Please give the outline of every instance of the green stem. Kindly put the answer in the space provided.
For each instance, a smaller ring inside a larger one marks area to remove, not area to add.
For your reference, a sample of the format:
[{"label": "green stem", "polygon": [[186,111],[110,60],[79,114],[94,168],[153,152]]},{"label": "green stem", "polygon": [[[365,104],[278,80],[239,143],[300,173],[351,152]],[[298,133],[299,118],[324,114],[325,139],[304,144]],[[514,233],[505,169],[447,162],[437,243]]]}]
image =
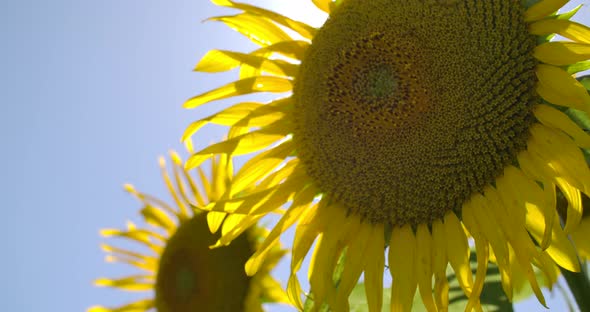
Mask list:
[{"label": "green stem", "polygon": [[[584,267],[580,272],[572,272],[567,270],[560,267],[561,272],[564,277],[575,300],[580,311],[590,311],[590,281],[585,273]],[[585,266],[585,263],[582,263],[581,266]]]}]

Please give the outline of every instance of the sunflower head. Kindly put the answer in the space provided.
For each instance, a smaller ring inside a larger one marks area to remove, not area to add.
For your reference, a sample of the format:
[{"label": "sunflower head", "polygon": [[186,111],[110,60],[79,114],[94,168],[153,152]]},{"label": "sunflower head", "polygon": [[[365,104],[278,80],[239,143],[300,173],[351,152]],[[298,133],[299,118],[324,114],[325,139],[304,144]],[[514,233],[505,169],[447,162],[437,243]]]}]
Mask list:
[{"label": "sunflower head", "polygon": [[[238,15],[213,18],[230,26],[262,47],[249,53],[219,50],[209,51],[197,66],[197,71],[216,72],[240,68],[240,79],[186,101],[188,108],[231,97],[259,92],[292,93],[268,103],[240,103],[191,124],[184,135],[188,138],[207,122],[231,127],[229,139],[194,153],[185,166],[195,167],[212,154],[237,155],[259,152],[239,170],[226,197],[207,209],[235,213],[237,221],[225,224],[218,244],[228,244],[266,214],[290,206],[246,266],[248,274],[256,273],[281,233],[296,223],[288,293],[301,308],[300,286],[296,274],[315,241],[309,278],[316,308],[326,302],[334,311],[347,311],[349,294],[363,272],[370,310],[381,310],[386,248],[392,277],[391,304],[393,311],[409,311],[417,289],[429,312],[448,309],[447,265],[453,269],[464,293],[469,297],[466,310],[477,309],[489,261],[497,263],[506,297],[512,299],[517,270],[528,280],[541,304],[546,304],[534,271],[538,267],[549,281],[554,279],[554,263],[569,271],[579,271],[578,253],[568,238],[582,217],[582,194],[590,194],[590,170],[582,152],[590,147],[588,127],[581,122],[590,111],[590,96],[574,74],[590,67],[590,27],[569,20],[578,9],[562,14],[555,13],[568,1],[470,0],[344,1],[315,0],[311,1],[330,15],[319,30],[283,15],[248,4],[225,0],[214,0],[215,4],[241,10]],[[474,276],[469,267],[470,245],[474,246],[478,267]],[[558,197],[567,201],[567,212],[561,217],[556,210]],[[340,281],[332,279],[338,259],[344,259]],[[566,37],[566,41],[549,41],[556,34]]]},{"label": "sunflower head", "polygon": [[174,177],[169,177],[163,158],[161,162],[164,179],[178,207],[170,206],[158,199],[137,191],[129,184],[125,188],[144,204],[141,213],[149,227],[137,227],[129,222],[127,230],[107,229],[100,231],[103,236],[114,236],[138,243],[144,247],[144,252],[103,245],[103,249],[108,253],[107,261],[126,263],[138,268],[142,273],[117,279],[103,278],[96,280],[96,285],[116,288],[129,291],[153,291],[152,297],[115,308],[97,306],[90,308],[88,312],[111,311],[150,311],[154,309],[161,312],[206,311],[262,311],[262,302],[286,302],[287,298],[280,286],[270,275],[270,271],[284,254],[284,250],[275,245],[263,270],[254,276],[246,276],[244,266],[249,257],[253,254],[267,233],[261,228],[253,227],[238,237],[230,247],[210,248],[220,238],[220,234],[211,234],[210,227],[223,223],[224,213],[209,213],[197,210],[224,192],[230,177],[227,160],[212,159],[212,179],[207,179],[204,171],[199,168],[200,183],[187,171],[181,167],[182,162],[176,153],[172,153]]},{"label": "sunflower head", "polygon": [[294,90],[295,111],[294,142],[307,172],[324,192],[330,194],[352,211],[375,222],[398,225],[428,223],[443,217],[447,211],[461,211],[462,204],[475,192],[480,192],[500,174],[504,166],[516,161],[516,153],[526,147],[529,127],[533,120],[532,106],[538,99],[535,90],[535,59],[532,54],[536,41],[523,18],[525,7],[499,3],[506,1],[490,1],[482,6],[458,1],[447,1],[444,5],[425,1],[396,2],[381,0],[374,1],[348,0],[337,8],[316,35],[302,62]]}]

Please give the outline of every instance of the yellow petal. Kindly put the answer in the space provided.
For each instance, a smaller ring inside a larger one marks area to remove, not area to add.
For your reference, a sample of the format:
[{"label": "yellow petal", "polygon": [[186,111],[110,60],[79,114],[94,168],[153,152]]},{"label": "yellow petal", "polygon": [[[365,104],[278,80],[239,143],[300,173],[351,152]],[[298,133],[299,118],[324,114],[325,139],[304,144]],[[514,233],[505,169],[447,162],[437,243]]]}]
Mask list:
[{"label": "yellow petal", "polygon": [[554,180],[544,167],[536,165],[532,155],[527,151],[523,151],[518,154],[518,163],[523,172],[529,177],[543,184],[543,192],[545,199],[545,203],[543,213],[545,217],[545,232],[540,243],[541,250],[545,250],[551,243],[551,233],[550,229],[555,221],[553,217],[553,212],[557,204]]},{"label": "yellow petal", "polygon": [[295,77],[298,70],[298,65],[289,63],[282,60],[274,60],[261,56],[231,51],[219,50],[211,50],[204,56],[195,68],[196,71],[212,73],[219,72],[228,71],[242,65],[246,65],[258,69],[263,72],[273,75],[287,77]]},{"label": "yellow petal", "polygon": [[512,290],[509,257],[509,249],[506,238],[502,232],[493,215],[489,211],[486,199],[480,194],[472,195],[472,206],[471,210],[473,215],[472,217],[486,239],[492,247],[501,276],[502,287],[507,296],[510,301],[512,300]]},{"label": "yellow petal", "polygon": [[159,209],[161,209],[165,211],[171,215],[176,215],[178,211],[167,204],[167,203],[157,198],[145,193],[139,192],[130,184],[125,184],[124,187],[126,191],[133,195],[139,200],[147,206],[155,206]]},{"label": "yellow petal", "polygon": [[534,264],[541,270],[545,280],[545,286],[551,291],[553,290],[553,286],[556,284],[558,276],[561,275],[560,269],[551,258],[546,251],[541,253],[537,263]]},{"label": "yellow petal", "polygon": [[551,14],[557,11],[565,5],[570,0],[541,0],[529,8],[525,11],[524,16],[525,21],[529,22],[539,20],[550,15]]},{"label": "yellow petal", "polygon": [[539,64],[536,69],[536,73],[539,80],[537,87],[537,91],[541,97],[554,104],[573,108],[584,111],[587,113],[590,111],[590,97],[583,85],[561,68],[549,65]]},{"label": "yellow petal", "polygon": [[287,290],[290,300],[297,306],[299,310],[303,310],[303,305],[301,301],[301,287],[296,274],[299,270],[304,259],[323,226],[324,219],[321,218],[325,206],[327,201],[323,200],[323,201],[320,200],[319,204],[311,207],[303,213],[296,228],[293,240],[291,256],[291,274],[289,278]]},{"label": "yellow petal", "polygon": [[[579,272],[580,269],[576,251],[557,222],[555,222],[550,230],[552,234],[551,244],[549,246],[546,251],[557,264],[570,271]],[[542,221],[543,217],[541,211],[536,206],[532,206],[528,209],[527,218],[527,228],[533,237],[539,242],[543,234]],[[554,214],[558,213],[554,211]],[[555,218],[559,218],[556,215]]]},{"label": "yellow petal", "polygon": [[312,1],[315,5],[317,7],[323,11],[327,13],[330,13],[331,9],[332,6],[330,5],[334,2],[331,0],[312,0]]},{"label": "yellow petal", "polygon": [[[525,216],[531,209],[535,209],[541,213],[541,218],[537,220],[538,224],[538,228],[542,230],[542,238],[539,242],[542,249],[546,249],[549,245],[551,241],[551,229],[553,225],[555,205],[550,206],[550,203],[554,203],[553,198],[547,197],[554,195],[543,191],[536,182],[526,177],[521,170],[511,166],[507,166],[505,170],[505,177],[509,180],[515,191],[519,194],[524,201],[518,205],[526,208]],[[553,200],[549,203],[547,199]],[[546,187],[552,187],[550,184]],[[524,220],[519,218],[520,222]]]},{"label": "yellow petal", "polygon": [[247,116],[243,118],[234,124],[235,127],[244,127],[248,128],[255,127],[263,127],[285,118],[288,118],[290,111],[286,111],[286,108],[292,101],[291,97],[280,99],[258,108],[253,111]]},{"label": "yellow petal", "polygon": [[261,129],[211,145],[200,151],[194,154],[190,157],[185,165],[188,170],[198,166],[213,154],[227,154],[237,156],[255,152],[265,148],[283,138],[288,134],[284,126],[279,122],[278,122]]},{"label": "yellow petal", "polygon": [[265,47],[259,49],[253,52],[254,54],[259,55],[268,55],[273,53],[277,53],[284,57],[290,58],[297,61],[301,61],[310,45],[310,43],[305,41],[299,40],[290,40],[281,42]]},{"label": "yellow petal", "polygon": [[[199,206],[202,201],[201,195],[199,190],[194,188],[194,182],[190,174],[184,170],[184,161],[180,157],[175,151],[170,151],[170,157],[174,163],[173,168],[175,183],[178,188],[178,191],[184,204],[189,205],[195,203]],[[189,215],[189,211],[183,210],[181,216],[188,219]],[[187,190],[187,186],[185,182],[188,182],[189,190]],[[188,191],[190,191],[190,195],[189,197]]]},{"label": "yellow petal", "polygon": [[[160,157],[159,162],[161,170],[162,177],[171,196],[176,204],[176,206],[178,209],[176,214],[179,219],[183,220],[188,218],[187,203],[182,200],[179,196],[178,192],[175,186],[172,182],[167,170],[164,157]],[[175,185],[180,187],[180,184]]]},{"label": "yellow petal", "polygon": [[117,279],[113,279],[101,278],[94,281],[95,285],[105,287],[111,287],[129,291],[145,291],[152,290],[154,286],[153,282],[149,281],[148,276],[140,275],[130,276],[123,278]]},{"label": "yellow petal", "polygon": [[210,123],[227,126],[232,126],[257,108],[264,105],[260,103],[246,102],[244,103],[239,103],[232,106],[217,113],[204,118],[194,122],[189,125],[185,131],[182,137],[181,141],[186,141],[190,137],[195,134],[198,130],[208,123]]},{"label": "yellow petal", "polygon": [[303,303],[301,299],[302,290],[297,276],[295,274],[291,274],[288,281],[287,290],[287,294],[291,303],[293,303],[295,306],[299,311],[303,311]]},{"label": "yellow petal", "polygon": [[567,233],[569,233],[577,227],[582,217],[583,212],[582,199],[580,191],[576,188],[572,186],[564,179],[560,178],[556,178],[556,182],[568,202],[567,213],[567,218],[564,230]]},{"label": "yellow petal", "polygon": [[301,22],[295,21],[283,15],[261,8],[252,5],[226,0],[214,0],[211,1],[217,5],[230,7],[243,10],[252,13],[260,15],[270,20],[283,26],[287,27],[296,32],[305,38],[309,39],[313,38],[317,30],[314,28],[306,24]]},{"label": "yellow petal", "polygon": [[534,47],[534,57],[544,63],[558,66],[574,64],[581,61],[584,61],[590,58],[590,44],[567,42],[547,42]]},{"label": "yellow petal", "polygon": [[584,148],[590,148],[590,136],[585,132],[565,114],[558,110],[547,105],[535,105],[534,111],[535,117],[546,126],[563,131],[564,132],[571,137],[578,146]]},{"label": "yellow petal", "polygon": [[295,194],[302,190],[308,181],[309,181],[307,176],[299,175],[293,175],[289,176],[288,180],[280,184],[276,191],[272,193],[262,202],[249,205],[244,204],[235,211],[237,213],[253,215],[264,215],[279,208],[292,199]]},{"label": "yellow petal", "polygon": [[356,232],[360,224],[357,217],[347,217],[345,213],[346,209],[333,203],[328,206],[326,218],[329,218],[325,226],[325,230],[317,244],[312,260],[313,264],[310,268],[310,280],[311,290],[314,295],[314,303],[318,308],[326,299],[332,299],[336,290],[332,280],[334,269],[345,245],[348,241],[351,234]]},{"label": "yellow petal", "polygon": [[221,16],[209,18],[208,20],[221,21],[231,28],[237,31],[247,37],[255,43],[262,46],[267,46],[279,42],[292,40],[292,38],[274,23],[268,19],[256,14],[248,13],[244,13],[232,16]]},{"label": "yellow petal", "polygon": [[587,165],[584,156],[581,151],[575,144],[570,137],[565,134],[539,124],[535,124],[529,129],[532,135],[529,141],[529,151],[549,166],[554,173],[556,177],[564,178],[568,183],[586,193],[590,193],[590,170]]},{"label": "yellow petal", "polygon": [[[251,216],[247,215],[241,217],[239,222],[232,228],[228,232],[225,227],[222,227],[222,235],[218,241],[213,247],[226,246],[230,244],[230,243],[244,232],[257,223],[263,216],[261,215],[255,216]],[[225,221],[223,225],[225,226]]]},{"label": "yellow petal", "polygon": [[366,262],[367,260],[365,271],[365,290],[368,306],[370,312],[378,312],[382,311],[383,297],[383,277],[385,261],[384,252],[385,241],[384,238],[384,228],[383,224],[371,224],[372,232],[370,235],[371,239],[369,240],[366,253],[371,256],[367,257]]},{"label": "yellow petal", "polygon": [[326,221],[323,217],[327,203],[326,199],[321,201],[314,207],[307,210],[300,220],[296,228],[293,240],[292,250],[291,271],[296,272],[300,269],[301,265],[311,246],[323,227]]},{"label": "yellow petal", "polygon": [[393,228],[389,250],[389,266],[392,277],[391,298],[391,311],[398,311],[402,312],[411,311],[415,291],[417,286],[416,271],[416,239],[410,225],[406,225],[400,228]]},{"label": "yellow petal", "polygon": [[555,33],[572,40],[576,42],[586,43],[590,43],[590,28],[586,26],[569,20],[551,19],[546,19],[530,24],[529,29],[529,33],[536,35],[546,35]]},{"label": "yellow petal", "polygon": [[436,312],[437,310],[432,294],[432,265],[431,260],[432,240],[431,235],[426,224],[419,224],[416,233],[416,248],[417,252],[416,257],[416,271],[420,295],[427,310]]},{"label": "yellow petal", "polygon": [[580,224],[571,234],[572,239],[579,254],[581,258],[586,260],[590,259],[590,239],[588,239],[590,236],[590,217],[586,217],[582,219]]},{"label": "yellow petal", "polygon": [[468,297],[471,293],[473,284],[472,273],[470,266],[469,259],[470,251],[465,233],[459,220],[453,212],[448,212],[445,216],[444,221],[444,225],[447,241],[447,254],[450,263],[457,277],[459,284]]},{"label": "yellow petal", "polygon": [[316,194],[317,190],[313,187],[309,187],[298,193],[289,209],[285,213],[273,228],[264,241],[257,249],[257,250],[246,263],[245,267],[247,274],[251,276],[255,274],[263,263],[267,254],[271,249],[271,247],[277,243],[279,236],[295,223],[301,216],[303,211],[308,208]]},{"label": "yellow petal", "polygon": [[104,237],[116,236],[119,237],[124,237],[134,241],[136,241],[147,246],[149,246],[152,244],[150,238],[151,231],[141,230],[123,231],[116,229],[100,229],[100,235]]},{"label": "yellow petal", "polygon": [[476,309],[481,309],[481,305],[479,299],[484,284],[487,271],[488,258],[489,256],[488,244],[484,237],[474,237],[475,241],[475,245],[477,260],[477,267],[475,280],[472,293],[469,298],[468,302],[465,309],[466,311],[470,311],[475,308]]},{"label": "yellow petal", "polygon": [[248,187],[259,181],[283,163],[288,156],[293,152],[294,148],[292,141],[287,141],[287,142],[259,154],[254,157],[244,164],[236,175],[231,185],[231,192],[232,196],[242,191]]},{"label": "yellow petal", "polygon": [[210,232],[213,233],[217,232],[226,216],[226,213],[214,211],[211,211],[207,213],[207,222]]},{"label": "yellow petal", "polygon": [[202,187],[203,187],[204,193],[205,194],[207,198],[206,200],[209,201],[208,194],[211,194],[211,189],[212,187],[210,182],[202,167],[198,167],[197,169]]},{"label": "yellow petal", "polygon": [[136,301],[126,305],[115,308],[108,308],[100,306],[94,306],[88,309],[87,312],[144,312],[155,308],[155,304],[154,300],[150,299],[146,299],[142,300]]},{"label": "yellow petal", "polygon": [[[366,252],[369,243],[372,238],[370,234],[373,234],[373,225],[369,223],[363,223],[351,238],[351,242],[349,243],[344,262],[344,267],[341,276],[336,295],[335,305],[332,307],[334,311],[349,311],[348,297],[357,283],[364,269],[368,257],[373,257],[373,254],[369,254]],[[357,220],[361,223],[360,219]],[[378,252],[383,253],[383,251]]]},{"label": "yellow petal", "polygon": [[435,276],[435,280],[434,291],[436,304],[439,310],[445,312],[448,310],[449,300],[448,296],[449,290],[449,284],[446,275],[446,271],[448,264],[447,252],[446,248],[447,240],[444,225],[440,220],[435,220],[432,225],[432,237],[433,241],[432,258],[432,265]]},{"label": "yellow petal", "polygon": [[250,77],[233,82],[219,88],[203,93],[188,100],[184,103],[184,107],[189,109],[194,108],[206,103],[231,97],[260,92],[268,92],[279,93],[291,91],[293,86],[291,80],[284,78],[269,76],[260,76],[256,77]]},{"label": "yellow petal", "polygon": [[[276,303],[283,303],[290,304],[289,299],[283,288],[280,283],[271,276],[267,275],[262,277],[258,283],[259,283],[262,288],[262,296],[267,299],[271,302]],[[261,298],[256,298],[259,304]]]},{"label": "yellow petal", "polygon": [[159,209],[149,205],[144,207],[141,211],[141,213],[147,223],[160,227],[165,230],[169,233],[173,232],[176,228],[176,225],[169,216]]},{"label": "yellow petal", "polygon": [[531,240],[529,234],[525,229],[523,225],[524,221],[516,220],[512,212],[515,210],[521,210],[520,205],[523,205],[519,201],[520,197],[511,193],[512,185],[508,183],[504,177],[497,178],[498,191],[489,186],[484,188],[485,195],[490,211],[496,218],[504,233],[509,240],[515,252],[515,255],[521,269],[525,272],[531,286],[539,302],[545,305],[545,299],[540,289],[530,262],[540,254],[536,249]]}]

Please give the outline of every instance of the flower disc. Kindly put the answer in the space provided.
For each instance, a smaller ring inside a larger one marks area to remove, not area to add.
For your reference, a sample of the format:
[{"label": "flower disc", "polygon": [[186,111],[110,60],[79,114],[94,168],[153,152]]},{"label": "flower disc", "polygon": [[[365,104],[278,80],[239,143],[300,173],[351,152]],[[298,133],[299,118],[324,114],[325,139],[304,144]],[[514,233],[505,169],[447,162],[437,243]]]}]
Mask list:
[{"label": "flower disc", "polygon": [[182,224],[168,242],[161,258],[156,283],[156,306],[159,312],[220,311],[243,311],[250,284],[250,279],[243,271],[244,265],[253,252],[246,234],[242,235],[235,240],[232,245],[224,248],[208,249],[217,241],[219,235],[210,234],[205,213],[196,216]]},{"label": "flower disc", "polygon": [[515,162],[517,152],[525,149],[529,126],[533,121],[532,107],[536,100],[535,60],[532,54],[537,41],[529,32],[523,17],[524,8],[519,1],[493,0],[485,1],[433,0],[429,1],[347,0],[339,6],[316,35],[302,62],[294,90],[296,105],[294,140],[300,157],[308,173],[317,183],[325,194],[340,202],[350,210],[372,221],[397,225],[427,223],[442,217],[449,210],[460,211],[462,204],[474,193],[493,182],[507,164]]}]

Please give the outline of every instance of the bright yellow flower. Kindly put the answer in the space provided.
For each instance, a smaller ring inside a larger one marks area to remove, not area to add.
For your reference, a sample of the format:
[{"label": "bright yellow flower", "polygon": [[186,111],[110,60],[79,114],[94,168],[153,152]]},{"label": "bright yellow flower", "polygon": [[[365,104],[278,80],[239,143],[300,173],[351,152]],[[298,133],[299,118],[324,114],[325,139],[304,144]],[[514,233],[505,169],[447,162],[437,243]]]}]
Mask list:
[{"label": "bright yellow flower", "polygon": [[105,229],[100,232],[105,237],[120,237],[143,246],[149,253],[140,252],[104,244],[102,247],[107,254],[107,261],[129,264],[139,269],[141,273],[116,279],[102,278],[95,280],[96,285],[116,288],[126,291],[151,291],[155,294],[149,298],[114,308],[98,306],[90,308],[87,312],[136,312],[156,310],[160,312],[225,311],[244,311],[251,312],[262,311],[262,302],[288,302],[288,298],[277,281],[270,276],[270,271],[285,253],[277,245],[273,248],[258,273],[250,277],[245,274],[244,265],[268,233],[263,228],[253,227],[235,239],[236,244],[226,247],[209,249],[219,239],[219,234],[211,234],[208,224],[215,230],[223,221],[225,214],[193,211],[191,206],[201,207],[219,198],[230,181],[231,164],[222,156],[220,161],[212,160],[212,179],[208,180],[202,168],[198,169],[200,186],[190,173],[182,168],[182,162],[176,153],[172,153],[174,177],[169,176],[164,159],[160,159],[164,180],[177,206],[175,207],[149,195],[137,191],[130,185],[126,185],[126,190],[137,197],[144,205],[140,212],[149,227],[137,227],[129,221],[126,230]]},{"label": "bright yellow flower", "polygon": [[[226,245],[264,216],[291,201],[291,205],[246,266],[247,274],[255,274],[280,236],[290,225],[297,224],[292,250],[291,275],[287,292],[301,309],[300,287],[296,274],[315,240],[309,278],[316,306],[327,302],[334,311],[347,311],[350,292],[363,272],[370,311],[381,311],[386,245],[392,278],[391,303],[393,311],[409,311],[417,288],[428,311],[447,310],[448,286],[445,270],[450,263],[469,301],[465,310],[477,309],[489,259],[498,263],[504,291],[510,299],[513,294],[512,264],[516,264],[529,281],[540,303],[546,304],[532,266],[542,269],[548,280],[555,279],[554,263],[570,271],[580,271],[576,250],[567,238],[582,217],[581,193],[590,194],[590,172],[581,149],[590,147],[590,136],[569,116],[590,113],[590,96],[572,74],[590,58],[590,28],[569,20],[572,14],[554,15],[568,0],[521,1],[517,0],[442,0],[438,1],[342,0],[338,6],[328,0],[311,0],[330,16],[320,30],[268,10],[229,0],[212,0],[215,4],[243,11],[236,15],[215,17],[262,47],[249,54],[220,50],[209,51],[196,67],[198,71],[217,72],[239,68],[241,79],[188,100],[184,106],[191,108],[222,99],[259,92],[293,93],[266,104],[243,102],[191,124],[183,137],[187,139],[207,123],[231,126],[229,138],[193,154],[185,166],[193,168],[212,154],[238,155],[260,152],[240,169],[225,199],[206,209],[234,214],[224,223],[219,244]],[[557,194],[568,199],[567,222],[562,229],[555,207]],[[479,265],[475,277],[469,268],[469,236],[473,239]],[[345,251],[344,270],[337,285],[331,280],[337,262]],[[548,42],[554,33],[569,41]]]}]

